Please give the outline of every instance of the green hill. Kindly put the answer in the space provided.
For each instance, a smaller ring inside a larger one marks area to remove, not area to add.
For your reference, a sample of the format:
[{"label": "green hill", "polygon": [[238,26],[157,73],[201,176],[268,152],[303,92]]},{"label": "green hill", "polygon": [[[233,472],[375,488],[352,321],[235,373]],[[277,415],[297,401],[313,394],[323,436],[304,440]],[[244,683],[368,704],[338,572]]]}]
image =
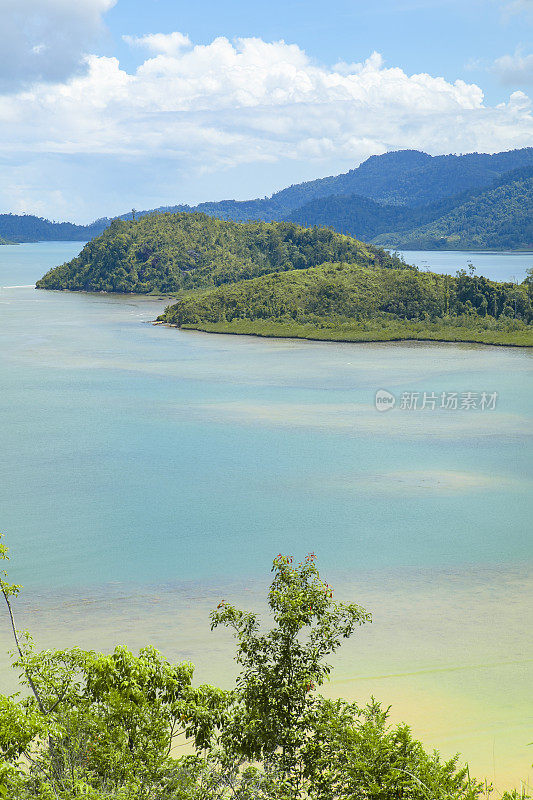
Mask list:
[{"label": "green hill", "polygon": [[461,273],[456,277],[420,272],[413,268],[401,269],[367,268],[347,263],[328,263],[317,267],[268,275],[186,295],[162,314],[159,322],[210,331],[342,340],[437,339],[533,345],[533,313],[531,287],[527,282],[519,286],[509,283],[499,283]]},{"label": "green hill", "polygon": [[381,246],[405,249],[533,249],[533,170],[524,170],[517,179],[502,184],[469,199],[442,216],[424,225],[405,232],[398,231],[377,236],[373,241]]},{"label": "green hill", "polygon": [[67,222],[55,222],[29,214],[20,215],[14,214],[0,214],[0,236],[5,238],[12,242],[64,241],[87,241],[102,232],[109,223],[109,220],[98,220],[87,226],[77,225]]},{"label": "green hill", "polygon": [[135,221],[116,220],[97,238],[87,244],[78,257],[49,271],[37,284],[37,288],[94,291],[147,293],[151,292],[168,293],[228,283],[277,271],[308,268],[327,261],[348,261],[366,266],[403,267],[403,262],[384,251],[327,229],[303,228],[291,223],[238,223],[219,220],[200,213],[166,213],[147,216]]}]

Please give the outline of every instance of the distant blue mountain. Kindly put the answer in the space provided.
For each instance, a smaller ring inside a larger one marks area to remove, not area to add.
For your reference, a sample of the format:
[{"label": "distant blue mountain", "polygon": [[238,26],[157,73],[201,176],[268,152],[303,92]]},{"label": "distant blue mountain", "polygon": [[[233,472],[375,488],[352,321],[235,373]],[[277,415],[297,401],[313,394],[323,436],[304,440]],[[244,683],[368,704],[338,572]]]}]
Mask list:
[{"label": "distant blue mountain", "polygon": [[[245,221],[252,220],[276,221],[287,220],[306,225],[327,225],[340,232],[345,232],[369,240],[388,233],[387,243],[406,239],[400,233],[426,225],[447,214],[482,191],[491,191],[499,182],[512,183],[514,171],[533,168],[533,147],[492,154],[474,153],[462,155],[433,156],[414,150],[394,151],[370,158],[349,172],[291,186],[267,198],[244,201],[229,200],[201,203],[194,207],[183,204],[136,212],[138,216],[159,212],[198,211],[223,220]],[[100,234],[110,223],[110,219],[102,218],[87,226],[53,222],[30,215],[2,214],[0,218],[0,237],[13,241],[64,240],[88,240]],[[512,217],[514,207],[511,202],[505,210],[507,228],[519,225]],[[455,216],[445,225],[447,238],[455,234],[448,229]],[[445,246],[446,237],[440,237],[440,246]],[[491,214],[497,213],[497,207],[492,203]],[[130,212],[121,216],[124,220],[132,216]],[[428,244],[436,238],[428,236]]]}]

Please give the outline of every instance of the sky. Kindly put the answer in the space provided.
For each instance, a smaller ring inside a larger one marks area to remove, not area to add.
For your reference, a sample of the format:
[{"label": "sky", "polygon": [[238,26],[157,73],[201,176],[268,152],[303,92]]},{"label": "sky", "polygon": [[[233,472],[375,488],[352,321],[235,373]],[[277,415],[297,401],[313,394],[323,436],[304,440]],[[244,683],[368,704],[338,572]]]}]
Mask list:
[{"label": "sky", "polygon": [[137,209],[221,199],[262,197],[293,183],[347,171],[372,155],[396,149],[420,149],[432,154],[498,151],[533,145],[533,46],[533,0],[271,0],[267,3],[232,0],[0,0],[0,212],[33,213],[52,219],[84,222]]}]

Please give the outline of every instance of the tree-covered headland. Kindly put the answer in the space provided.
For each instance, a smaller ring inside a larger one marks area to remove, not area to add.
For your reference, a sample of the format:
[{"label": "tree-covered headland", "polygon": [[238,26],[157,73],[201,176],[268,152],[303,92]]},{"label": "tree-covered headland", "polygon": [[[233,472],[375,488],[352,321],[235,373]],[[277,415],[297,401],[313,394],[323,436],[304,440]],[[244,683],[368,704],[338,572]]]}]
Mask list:
[{"label": "tree-covered headland", "polygon": [[37,283],[37,288],[88,291],[154,293],[172,293],[181,290],[216,286],[273,272],[312,267],[327,261],[349,261],[371,266],[402,266],[402,262],[385,251],[325,228],[305,228],[292,223],[238,223],[216,219],[202,213],[151,214],[138,220],[116,220],[97,238],[86,244],[79,256],[67,263],[51,270]]},{"label": "tree-covered headland", "polygon": [[[336,602],[333,590],[320,576],[313,553],[297,564],[280,553],[273,561],[273,579],[268,595],[270,629],[255,615],[222,601],[211,615],[211,629],[225,625],[235,633],[238,677],[233,690],[193,685],[193,667],[190,663],[171,664],[153,647],[144,647],[137,656],[121,645],[110,654],[75,649],[37,651],[28,635],[17,632],[13,607],[20,587],[9,583],[5,570],[0,573],[0,583],[15,641],[14,666],[20,676],[21,694],[0,696],[0,796],[6,800],[222,800],[462,800],[473,800],[491,793],[486,783],[473,779],[457,756],[444,761],[437,752],[428,753],[405,724],[391,726],[387,711],[375,699],[365,706],[323,698],[318,691],[332,670],[327,660],[358,627],[371,622],[371,615],[359,605]],[[191,755],[177,755],[177,742],[189,740]],[[501,800],[517,800],[526,796],[511,790]],[[7,559],[7,548],[0,542],[0,559]]]},{"label": "tree-covered headland", "polygon": [[262,277],[185,295],[159,317],[159,322],[207,331],[347,341],[373,341],[408,339],[458,341],[533,346],[533,275],[522,284],[500,283],[460,270],[455,277],[410,269],[365,268],[357,265],[337,262],[303,270],[271,274]]}]

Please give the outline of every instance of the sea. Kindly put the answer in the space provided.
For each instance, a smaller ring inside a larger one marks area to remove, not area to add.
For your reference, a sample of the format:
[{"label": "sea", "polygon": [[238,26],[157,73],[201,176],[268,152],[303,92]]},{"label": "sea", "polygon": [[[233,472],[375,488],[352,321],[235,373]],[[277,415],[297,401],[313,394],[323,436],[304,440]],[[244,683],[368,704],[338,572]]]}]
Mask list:
[{"label": "sea", "polygon": [[[0,528],[10,549],[9,578],[25,587],[15,605],[18,627],[30,630],[41,647],[79,646],[108,650],[120,642],[134,648],[153,643],[170,658],[195,662],[197,680],[230,687],[235,677],[234,643],[226,631],[210,631],[209,612],[222,598],[263,613],[272,560],[280,551],[300,559],[311,551],[339,599],[359,602],[373,613],[373,623],[360,628],[334,657],[334,672],[323,693],[364,703],[373,695],[391,709],[391,721],[407,721],[424,744],[448,757],[459,750],[474,774],[502,788],[531,783],[533,646],[531,639],[533,352],[529,349],[442,343],[341,344],[209,334],[151,325],[168,300],[135,296],[38,291],[33,284],[46,270],[77,255],[83,243],[49,242],[0,247]],[[471,261],[479,273],[502,280],[522,280],[533,261],[533,254],[405,253],[406,261],[451,274]],[[0,692],[12,691],[16,683],[5,654],[11,646],[6,615],[0,618]],[[376,407],[376,392],[392,397],[386,410]]]}]

